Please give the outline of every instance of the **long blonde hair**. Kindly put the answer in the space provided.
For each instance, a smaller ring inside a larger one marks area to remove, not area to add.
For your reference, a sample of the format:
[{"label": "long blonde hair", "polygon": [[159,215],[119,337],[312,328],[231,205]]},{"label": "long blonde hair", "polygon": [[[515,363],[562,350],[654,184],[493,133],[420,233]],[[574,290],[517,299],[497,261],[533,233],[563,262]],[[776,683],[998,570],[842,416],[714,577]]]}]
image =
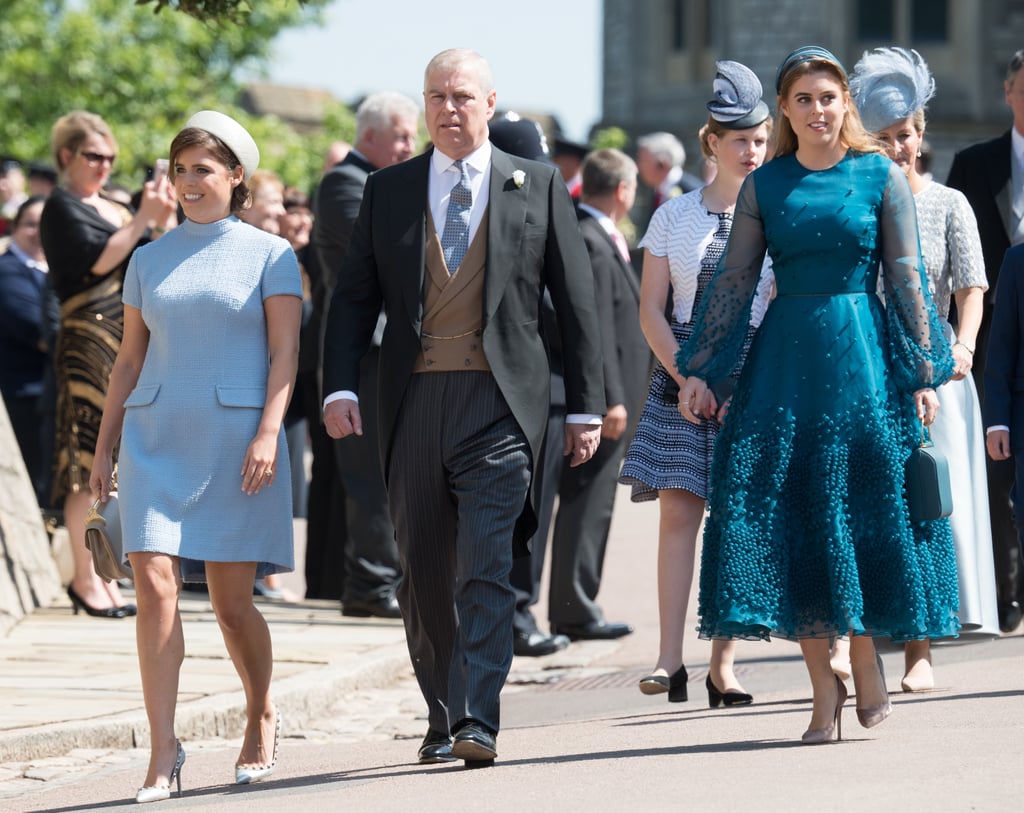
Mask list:
[{"label": "long blonde hair", "polygon": [[776,126],[774,130],[774,156],[777,157],[796,152],[799,145],[797,137],[787,116],[783,113],[782,104],[797,79],[810,73],[825,72],[832,76],[840,86],[848,105],[840,131],[840,141],[847,148],[859,152],[885,152],[884,146],[872,135],[866,131],[850,93],[848,80],[845,72],[839,64],[824,58],[815,58],[796,65],[787,71],[781,78],[777,101]]}]

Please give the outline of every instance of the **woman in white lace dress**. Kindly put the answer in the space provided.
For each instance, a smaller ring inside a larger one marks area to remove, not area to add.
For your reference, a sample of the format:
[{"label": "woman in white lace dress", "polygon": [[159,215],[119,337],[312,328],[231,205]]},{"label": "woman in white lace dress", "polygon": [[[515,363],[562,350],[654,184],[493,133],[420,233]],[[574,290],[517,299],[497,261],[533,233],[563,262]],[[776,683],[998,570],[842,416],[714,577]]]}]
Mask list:
[{"label": "woman in white lace dress", "polygon": [[[937,389],[940,405],[939,417],[930,429],[934,444],[949,460],[954,507],[950,521],[956,552],[960,600],[961,642],[999,636],[988,502],[984,437],[976,388],[970,373],[987,284],[975,215],[963,194],[921,175],[916,167],[925,131],[924,107],[934,92],[934,80],[918,52],[899,48],[882,48],[866,53],[856,65],[850,84],[864,125],[889,147],[890,156],[906,173],[916,205],[921,246],[934,302],[941,318],[946,319],[956,367],[954,379]],[[904,691],[923,691],[934,687],[928,639],[905,644],[906,669],[902,684]],[[948,323],[951,299],[956,301],[957,325],[955,333]]]}]

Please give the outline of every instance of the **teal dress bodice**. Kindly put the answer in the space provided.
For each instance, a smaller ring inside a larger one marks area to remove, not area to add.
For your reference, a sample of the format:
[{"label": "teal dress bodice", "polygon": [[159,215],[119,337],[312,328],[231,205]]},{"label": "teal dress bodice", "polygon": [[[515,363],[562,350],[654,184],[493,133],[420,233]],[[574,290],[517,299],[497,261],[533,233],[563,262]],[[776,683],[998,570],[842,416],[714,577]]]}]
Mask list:
[{"label": "teal dress bodice", "polygon": [[952,355],[924,281],[913,200],[906,179],[894,164],[882,155],[850,153],[834,167],[820,171],[806,170],[792,154],[773,160],[749,177],[741,190],[729,244],[698,313],[692,338],[679,350],[679,369],[713,383],[728,376],[742,347],[747,319],[765,251],[771,255],[777,290],[747,357],[715,452],[701,572],[700,631],[703,637],[807,637],[851,631],[907,639],[952,635],[957,629],[957,593],[955,559],[947,521],[911,524],[904,494],[904,462],[920,434],[912,398],[916,389],[941,385],[952,373]]}]

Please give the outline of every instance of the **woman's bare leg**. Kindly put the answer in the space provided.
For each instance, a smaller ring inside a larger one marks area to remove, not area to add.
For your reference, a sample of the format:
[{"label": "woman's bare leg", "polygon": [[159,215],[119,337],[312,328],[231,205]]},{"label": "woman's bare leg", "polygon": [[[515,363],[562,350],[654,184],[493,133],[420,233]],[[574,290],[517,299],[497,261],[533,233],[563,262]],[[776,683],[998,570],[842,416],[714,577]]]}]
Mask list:
[{"label": "woman's bare leg", "polygon": [[161,554],[133,553],[128,555],[132,566],[138,610],[136,621],[136,637],[145,707],[150,727],[151,755],[144,786],[167,785],[177,757],[174,721],[180,670],[184,657],[184,639],[178,601],[181,582],[177,558]]},{"label": "woman's bare leg", "polygon": [[658,593],[660,636],[659,653],[654,673],[671,676],[683,665],[683,643],[687,610],[694,573],[696,540],[703,517],[705,501],[688,491],[681,489],[659,490],[660,513],[658,555]]},{"label": "woman's bare leg", "polygon": [[253,587],[257,565],[253,562],[206,562],[206,570],[211,601],[229,654],[241,680],[245,694],[247,723],[241,750],[236,764],[244,766],[265,766],[273,762],[277,715],[270,698],[273,658],[269,629],[264,618],[253,602]]}]

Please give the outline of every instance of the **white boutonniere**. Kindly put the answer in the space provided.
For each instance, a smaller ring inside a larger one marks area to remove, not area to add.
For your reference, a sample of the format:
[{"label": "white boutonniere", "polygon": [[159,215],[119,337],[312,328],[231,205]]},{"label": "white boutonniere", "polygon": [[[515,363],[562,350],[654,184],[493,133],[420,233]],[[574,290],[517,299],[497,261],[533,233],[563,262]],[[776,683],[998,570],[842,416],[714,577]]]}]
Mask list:
[{"label": "white boutonniere", "polygon": [[521,170],[515,170],[512,175],[513,182],[517,188],[522,188],[525,182],[526,178],[526,173]]}]

